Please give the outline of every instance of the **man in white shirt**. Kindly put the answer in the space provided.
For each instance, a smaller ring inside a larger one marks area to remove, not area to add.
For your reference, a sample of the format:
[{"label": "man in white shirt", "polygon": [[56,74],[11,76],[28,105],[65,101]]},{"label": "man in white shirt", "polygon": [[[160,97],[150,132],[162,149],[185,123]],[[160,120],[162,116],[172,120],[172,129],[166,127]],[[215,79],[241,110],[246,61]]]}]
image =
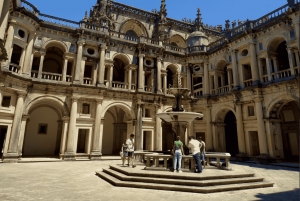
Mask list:
[{"label": "man in white shirt", "polygon": [[132,166],[133,168],[137,166],[134,165],[134,139],[135,135],[133,134],[131,134],[129,139],[127,139],[126,143],[128,151],[128,167],[130,163],[131,160]]},{"label": "man in white shirt", "polygon": [[[189,136],[188,139],[189,139],[189,143],[188,146],[191,150],[193,156],[195,160],[197,167],[197,173],[202,173],[202,166],[200,156],[200,149],[202,144],[197,140],[195,140],[193,136]],[[191,168],[193,168],[192,166]]]}]

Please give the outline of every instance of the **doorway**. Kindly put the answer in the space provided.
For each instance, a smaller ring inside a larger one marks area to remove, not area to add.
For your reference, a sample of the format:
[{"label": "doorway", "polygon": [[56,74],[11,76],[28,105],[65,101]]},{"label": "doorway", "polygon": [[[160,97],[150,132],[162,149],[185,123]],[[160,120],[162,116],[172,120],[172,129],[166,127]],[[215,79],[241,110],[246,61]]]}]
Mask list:
[{"label": "doorway", "polygon": [[258,133],[257,131],[249,131],[250,139],[251,152],[251,156],[259,156],[260,153],[259,148]]},{"label": "doorway", "polygon": [[230,111],[226,114],[224,122],[225,124],[225,134],[226,148],[226,152],[230,153],[231,155],[235,157],[239,150],[238,151],[238,146],[237,131],[236,118],[233,112],[231,111]]},{"label": "doorway", "polygon": [[3,157],[4,149],[5,142],[7,130],[7,126],[0,126],[0,159]]}]

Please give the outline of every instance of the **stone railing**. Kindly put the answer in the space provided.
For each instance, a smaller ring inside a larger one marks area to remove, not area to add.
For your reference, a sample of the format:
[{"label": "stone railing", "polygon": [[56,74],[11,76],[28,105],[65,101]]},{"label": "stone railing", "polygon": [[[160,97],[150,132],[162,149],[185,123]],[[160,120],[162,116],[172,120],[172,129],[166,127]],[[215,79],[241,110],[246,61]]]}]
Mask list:
[{"label": "stone railing", "polygon": [[39,15],[39,19],[43,20],[45,22],[52,23],[56,25],[69,27],[70,28],[79,28],[79,23],[74,21],[68,20],[65,19],[52,16],[40,13]]},{"label": "stone railing", "polygon": [[[300,70],[298,69],[300,69],[298,65],[297,67],[294,67],[295,73],[297,75],[299,75],[300,74]],[[300,0],[299,0],[299,1],[300,1]]]},{"label": "stone railing", "polygon": [[39,12],[40,13],[38,9],[32,4],[29,2],[25,0],[21,0],[21,7],[23,7],[23,8],[37,16],[38,16]]},{"label": "stone railing", "polygon": [[62,74],[52,73],[46,72],[42,72],[42,76],[41,78],[43,79],[55,81],[62,81]]},{"label": "stone railing", "polygon": [[217,94],[222,94],[230,91],[229,88],[229,86],[228,85],[221,87],[217,88],[216,92],[217,90]]},{"label": "stone railing", "polygon": [[16,73],[20,73],[19,72],[21,68],[19,65],[12,63],[10,63],[9,67],[9,71]]},{"label": "stone railing", "polygon": [[72,82],[72,76],[70,75],[66,75],[66,82]]},{"label": "stone railing", "polygon": [[268,76],[269,75],[263,75],[262,78],[263,83],[266,82],[268,82],[269,81]]},{"label": "stone railing", "polygon": [[288,77],[292,76],[291,75],[290,69],[285,69],[287,70],[283,70],[276,72],[275,72],[271,74],[272,78],[272,80],[280,79]]},{"label": "stone railing", "polygon": [[209,52],[213,51],[218,48],[227,43],[227,38],[223,37],[224,38],[221,38],[212,43],[210,43],[207,47],[207,52]]},{"label": "stone railing", "polygon": [[145,92],[152,92],[153,88],[150,86],[145,86],[144,88]]},{"label": "stone railing", "polygon": [[112,88],[117,89],[128,89],[128,84],[123,83],[125,82],[120,82],[114,81],[112,83]]},{"label": "stone railing", "polygon": [[252,84],[253,83],[252,79],[247,79],[249,80],[244,80],[244,87],[250,87]]},{"label": "stone railing", "polygon": [[194,90],[194,95],[195,97],[199,97],[203,96],[203,89],[196,89],[198,90]]},{"label": "stone railing", "polygon": [[186,48],[184,48],[176,46],[169,45],[165,45],[165,50],[168,51],[174,51],[182,53],[185,53],[186,52]]},{"label": "stone railing", "polygon": [[90,23],[82,21],[80,23],[80,27],[83,28],[95,31],[103,32],[107,32],[108,31],[108,27],[101,26],[93,23]]},{"label": "stone railing", "polygon": [[93,83],[93,79],[91,78],[84,77],[83,80],[83,84],[88,85],[92,85]]},{"label": "stone railing", "polygon": [[207,46],[205,45],[201,45],[197,46],[192,46],[187,48],[187,52],[189,53],[198,52],[206,52],[207,50]]},{"label": "stone railing", "polygon": [[[136,152],[135,153],[135,160],[137,160],[140,162],[145,163],[146,166],[145,169],[159,168],[168,169],[173,167],[173,163],[169,165],[168,166],[168,161],[172,160],[173,162],[173,155],[157,153],[153,152],[146,152],[138,151]],[[228,153],[219,153],[207,152],[205,156],[208,167],[211,164],[213,164],[220,169],[230,170],[231,169],[230,164],[230,159],[231,155]],[[182,169],[190,169],[190,171],[194,171],[195,163],[195,161],[192,155],[185,155],[183,156],[182,157]],[[163,163],[162,165],[158,162],[163,159]],[[222,163],[220,162],[222,158],[226,162]],[[185,165],[185,161],[189,161],[186,163],[191,165]],[[212,159],[215,159],[215,163],[212,162]]]}]

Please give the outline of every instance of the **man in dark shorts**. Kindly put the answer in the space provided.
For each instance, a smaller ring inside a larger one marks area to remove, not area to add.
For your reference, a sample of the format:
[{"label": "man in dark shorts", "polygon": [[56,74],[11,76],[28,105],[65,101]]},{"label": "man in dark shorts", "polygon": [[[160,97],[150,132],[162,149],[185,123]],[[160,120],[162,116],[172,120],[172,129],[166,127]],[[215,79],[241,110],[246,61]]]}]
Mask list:
[{"label": "man in dark shorts", "polygon": [[131,134],[129,140],[128,138],[126,142],[128,153],[128,167],[130,164],[130,160],[132,164],[132,166],[133,168],[137,166],[134,165],[134,139],[135,135],[133,134]]}]

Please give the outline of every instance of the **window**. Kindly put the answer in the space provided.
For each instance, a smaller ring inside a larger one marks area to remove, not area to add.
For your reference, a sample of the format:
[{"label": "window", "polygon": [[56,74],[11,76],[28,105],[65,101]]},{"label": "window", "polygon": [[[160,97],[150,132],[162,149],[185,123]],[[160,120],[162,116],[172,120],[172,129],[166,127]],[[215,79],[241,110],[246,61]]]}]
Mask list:
[{"label": "window", "polygon": [[90,48],[87,49],[88,54],[93,55],[94,55],[95,51],[94,49]]},{"label": "window", "polygon": [[44,123],[38,125],[38,134],[42,134],[46,135],[47,133],[47,124],[42,124]]},{"label": "window", "polygon": [[247,56],[248,54],[248,50],[246,49],[244,49],[241,53],[242,56]]},{"label": "window", "polygon": [[10,96],[3,96],[2,103],[2,107],[9,107],[10,106],[11,98]]},{"label": "window", "polygon": [[145,109],[145,117],[151,117],[150,109]]},{"label": "window", "polygon": [[263,50],[263,44],[261,43],[259,43],[259,49],[260,51]]},{"label": "window", "polygon": [[69,51],[70,52],[74,53],[75,51],[75,45],[73,44],[71,44]]},{"label": "window", "polygon": [[248,116],[254,116],[254,107],[252,106],[248,106]]},{"label": "window", "polygon": [[83,103],[82,108],[82,114],[90,114],[90,105],[85,103]]},{"label": "window", "polygon": [[294,30],[290,30],[290,35],[291,39],[295,39],[295,31]]},{"label": "window", "polygon": [[25,36],[25,32],[24,31],[20,29],[18,32],[18,35],[22,38],[26,37]]},{"label": "window", "polygon": [[110,51],[106,51],[106,58],[110,58]]}]

